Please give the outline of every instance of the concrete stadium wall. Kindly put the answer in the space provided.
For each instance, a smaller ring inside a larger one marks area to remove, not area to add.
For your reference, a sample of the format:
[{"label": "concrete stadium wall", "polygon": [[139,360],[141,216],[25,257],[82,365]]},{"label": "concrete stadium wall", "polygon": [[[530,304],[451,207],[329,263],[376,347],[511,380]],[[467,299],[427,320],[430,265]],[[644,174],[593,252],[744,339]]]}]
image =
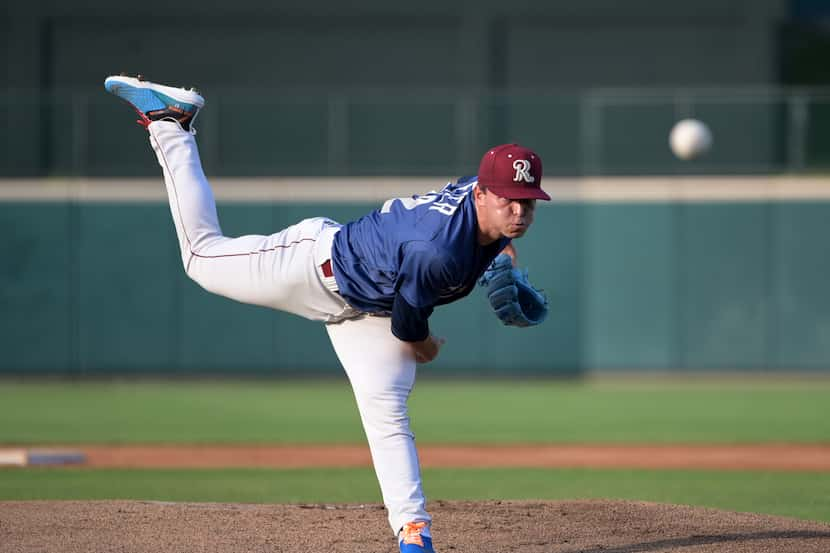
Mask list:
[{"label": "concrete stadium wall", "polygon": [[[818,195],[772,194],[777,188],[766,179],[742,195],[740,187],[706,186],[693,179],[663,195],[647,187],[639,193],[619,194],[627,186],[611,183],[601,195],[571,194],[549,185],[557,201],[539,208],[533,232],[518,243],[522,264],[530,268],[531,280],[547,292],[552,303],[549,321],[534,329],[504,328],[491,314],[479,290],[464,301],[437,309],[432,327],[450,340],[438,361],[421,369],[427,374],[520,374],[549,375],[628,369],[652,371],[743,370],[753,372],[788,370],[826,371],[830,366],[830,298],[826,284],[830,269],[830,197],[817,179]],[[50,191],[50,182],[32,182],[27,200],[8,194],[0,206],[0,374],[122,375],[127,374],[335,374],[339,369],[322,326],[262,308],[242,305],[206,293],[183,275],[167,205],[155,195],[124,201],[102,198],[84,200],[37,198],[34,190]],[[345,223],[380,204],[374,200],[308,201],[309,191],[296,186],[300,199],[246,199],[241,184],[232,202],[218,193],[223,230],[229,235],[272,232],[307,216],[327,215]],[[683,189],[698,196],[683,197]]]}]

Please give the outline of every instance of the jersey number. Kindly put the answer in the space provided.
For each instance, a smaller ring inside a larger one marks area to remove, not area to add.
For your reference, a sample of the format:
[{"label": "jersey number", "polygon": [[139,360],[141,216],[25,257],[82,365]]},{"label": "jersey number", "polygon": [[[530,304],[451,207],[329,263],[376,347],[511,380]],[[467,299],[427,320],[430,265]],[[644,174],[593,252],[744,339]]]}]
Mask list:
[{"label": "jersey number", "polygon": [[430,194],[393,198],[385,201],[380,211],[382,213],[390,213],[392,206],[395,201],[399,201],[406,210],[411,210],[420,205],[426,204],[434,201],[439,197],[438,194],[428,193]]},{"label": "jersey number", "polygon": [[450,194],[435,192],[431,192],[423,195],[419,195],[388,199],[383,205],[380,210],[380,214],[390,213],[393,205],[395,201],[399,201],[405,209],[411,210],[421,205],[433,203],[429,208],[447,216],[451,216],[457,209],[461,200],[462,200],[465,194]]}]

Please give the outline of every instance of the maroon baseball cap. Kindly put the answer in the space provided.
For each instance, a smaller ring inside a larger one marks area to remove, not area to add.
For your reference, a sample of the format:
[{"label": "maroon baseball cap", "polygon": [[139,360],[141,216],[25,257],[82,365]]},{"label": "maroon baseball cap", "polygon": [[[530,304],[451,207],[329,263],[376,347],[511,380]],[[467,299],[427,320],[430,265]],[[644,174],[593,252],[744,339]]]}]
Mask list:
[{"label": "maroon baseball cap", "polygon": [[517,144],[504,144],[492,148],[482,157],[478,173],[478,183],[501,197],[511,199],[534,199],[551,200],[550,196],[541,189],[542,167],[541,158],[534,152]]}]

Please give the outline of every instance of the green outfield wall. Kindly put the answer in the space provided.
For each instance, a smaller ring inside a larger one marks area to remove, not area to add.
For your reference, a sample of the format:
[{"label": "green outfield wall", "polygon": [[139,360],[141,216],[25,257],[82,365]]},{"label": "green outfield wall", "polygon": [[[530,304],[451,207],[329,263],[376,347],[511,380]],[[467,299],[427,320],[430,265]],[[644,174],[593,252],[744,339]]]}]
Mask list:
[{"label": "green outfield wall", "polygon": [[[449,339],[440,359],[422,369],[428,374],[479,373],[551,375],[627,369],[659,371],[689,370],[822,371],[830,367],[830,293],[826,290],[830,268],[830,199],[669,201],[651,198],[637,201],[560,200],[539,208],[533,233],[517,243],[523,265],[529,266],[532,281],[546,291],[552,304],[549,320],[535,329],[504,328],[490,313],[483,295],[477,291],[464,301],[437,309],[432,319],[433,330]],[[337,374],[338,364],[321,325],[262,308],[238,304],[206,293],[184,275],[167,205],[160,201],[66,201],[5,200],[0,207],[0,373],[28,375],[238,374],[244,375]],[[220,215],[225,234],[269,233],[308,216],[326,215],[345,222],[377,206],[378,202],[220,202]]]},{"label": "green outfield wall", "polygon": [[[214,87],[203,90],[208,103],[199,116],[198,135],[202,160],[210,175],[229,177],[313,176],[324,177],[395,175],[422,176],[465,173],[477,165],[483,152],[496,143],[518,142],[534,149],[545,161],[546,176],[589,176],[689,174],[695,175],[813,173],[830,168],[830,88],[792,89],[769,87],[659,89],[655,88],[568,90],[555,89],[490,92],[474,89],[431,88],[334,90],[305,89],[279,90]],[[33,90],[0,91],[0,115],[10,122],[0,129],[0,177],[104,177],[127,178],[157,175],[154,157],[140,154],[148,150],[146,136],[137,130],[131,110],[95,81],[94,86],[43,93]],[[691,165],[676,158],[669,149],[668,136],[676,121],[694,115],[710,127],[716,145],[706,157]],[[49,117],[49,124],[15,120],[23,114],[35,121]],[[241,105],[256,116],[239,116]]]}]

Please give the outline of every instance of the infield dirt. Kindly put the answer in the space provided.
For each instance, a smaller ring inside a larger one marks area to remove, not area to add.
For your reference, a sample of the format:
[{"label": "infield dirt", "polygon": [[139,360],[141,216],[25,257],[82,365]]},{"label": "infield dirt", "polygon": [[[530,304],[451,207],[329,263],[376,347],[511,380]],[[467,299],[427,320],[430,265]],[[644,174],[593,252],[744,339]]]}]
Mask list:
[{"label": "infield dirt", "polygon": [[[381,505],[267,505],[168,503],[139,501],[27,501],[23,502],[0,502],[0,550],[7,552],[107,553],[118,550],[136,553],[181,552],[220,553],[287,552],[318,553],[394,553],[397,549]],[[435,516],[433,533],[438,552],[473,553],[519,552],[528,553],[636,553],[640,552],[805,553],[830,551],[830,525],[787,518],[652,503],[591,500],[587,501],[557,501],[431,502],[431,510]]]},{"label": "infield dirt", "polygon": [[[395,553],[397,549],[382,505],[274,505],[174,503],[139,501],[27,501],[0,503],[0,552],[18,553],[191,552],[208,553],[289,552],[310,553]],[[501,552],[554,553],[710,553],[830,553],[830,524],[795,519],[684,506],[624,501],[586,500],[582,501],[491,501],[487,502],[431,501],[429,507],[435,518],[433,529],[438,553],[497,553]],[[624,446],[472,448],[424,447],[424,466],[600,466],[728,468],[742,470],[827,470],[830,463],[829,446],[768,445],[764,446]],[[370,460],[366,446],[233,446],[82,446],[90,467],[314,466],[316,458],[328,466],[369,466]]]},{"label": "infield dirt", "polygon": [[[422,467],[576,467],[609,468],[758,470],[799,471],[830,471],[830,445],[826,444],[656,445],[552,445],[537,444],[495,446],[419,445],[419,456]],[[86,465],[91,467],[190,468],[257,467],[294,468],[324,466],[350,467],[371,466],[371,458],[368,447],[364,445],[258,445],[254,446],[178,445],[72,446],[86,456]]]}]

